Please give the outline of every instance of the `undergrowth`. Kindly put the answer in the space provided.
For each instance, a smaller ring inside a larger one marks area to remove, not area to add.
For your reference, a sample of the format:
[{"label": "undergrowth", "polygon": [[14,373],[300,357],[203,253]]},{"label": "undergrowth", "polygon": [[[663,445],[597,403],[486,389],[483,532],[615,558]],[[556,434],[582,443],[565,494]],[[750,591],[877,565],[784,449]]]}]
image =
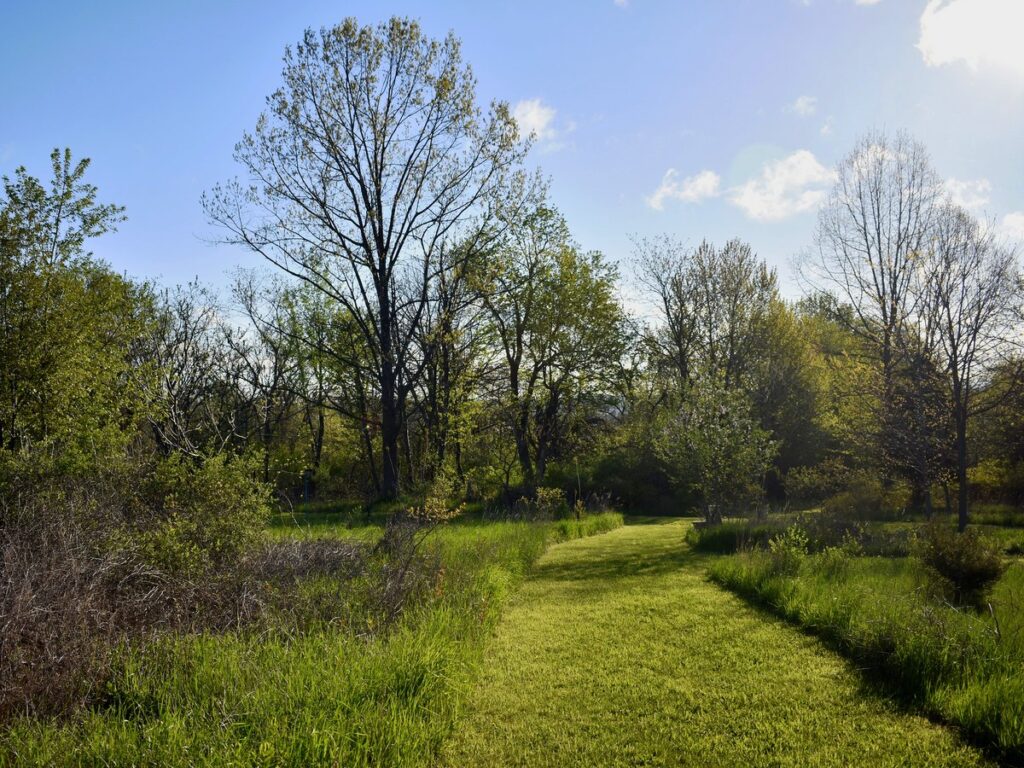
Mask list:
[{"label": "undergrowth", "polygon": [[[430,539],[426,554],[438,562],[429,585],[386,632],[371,626],[378,614],[353,607],[346,617],[317,616],[313,622],[284,621],[272,629],[193,634],[171,634],[141,647],[121,646],[104,690],[89,706],[70,718],[21,717],[10,722],[0,737],[0,764],[37,765],[425,765],[431,762],[452,725],[480,655],[485,636],[511,592],[549,543],[608,531],[623,523],[619,513],[605,513],[574,520],[443,525]],[[329,577],[312,574],[303,582],[304,592],[315,605],[317,593],[339,588]],[[346,527],[317,532],[317,537],[345,535]]]}]

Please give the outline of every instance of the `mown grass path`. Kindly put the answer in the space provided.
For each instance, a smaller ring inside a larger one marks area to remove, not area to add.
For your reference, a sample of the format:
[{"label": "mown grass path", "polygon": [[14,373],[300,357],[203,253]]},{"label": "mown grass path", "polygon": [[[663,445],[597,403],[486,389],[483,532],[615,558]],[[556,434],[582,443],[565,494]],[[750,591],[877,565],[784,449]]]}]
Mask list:
[{"label": "mown grass path", "polygon": [[688,522],[636,523],[606,534],[559,545],[548,551],[509,608],[488,648],[485,667],[445,752],[444,761],[452,767],[485,766],[731,766],[777,765],[952,766],[986,764],[978,752],[960,742],[953,731],[905,713],[864,690],[854,669],[815,640],[750,607],[704,579],[706,560],[688,551],[683,538]]}]

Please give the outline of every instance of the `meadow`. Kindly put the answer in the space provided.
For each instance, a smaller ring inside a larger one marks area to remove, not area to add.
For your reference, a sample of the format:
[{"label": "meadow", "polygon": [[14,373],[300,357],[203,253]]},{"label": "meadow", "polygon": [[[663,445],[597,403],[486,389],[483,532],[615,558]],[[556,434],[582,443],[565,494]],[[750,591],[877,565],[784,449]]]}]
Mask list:
[{"label": "meadow", "polygon": [[[609,512],[574,520],[519,522],[458,520],[442,525],[425,540],[426,554],[438,564],[432,589],[405,610],[394,626],[380,632],[348,616],[344,624],[325,620],[299,631],[270,626],[262,630],[165,636],[140,648],[121,647],[101,697],[67,719],[21,718],[9,723],[0,736],[0,765],[429,765],[451,728],[480,657],[483,642],[509,596],[544,549],[553,542],[595,534],[621,525],[621,515]],[[383,520],[360,517],[358,523],[341,513],[299,514],[271,523],[269,537],[333,537],[372,541],[381,537]],[[322,582],[305,585],[314,592],[352,586]]]}]

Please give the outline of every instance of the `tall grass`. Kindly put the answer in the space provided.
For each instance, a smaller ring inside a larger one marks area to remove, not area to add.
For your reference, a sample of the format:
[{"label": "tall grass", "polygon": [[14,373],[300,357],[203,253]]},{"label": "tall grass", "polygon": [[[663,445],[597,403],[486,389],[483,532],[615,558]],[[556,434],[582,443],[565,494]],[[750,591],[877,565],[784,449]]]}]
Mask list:
[{"label": "tall grass", "polygon": [[[0,764],[37,765],[343,765],[430,765],[453,723],[480,658],[484,638],[514,588],[549,543],[606,531],[622,524],[621,514],[607,513],[578,521],[451,524],[439,529],[430,545],[443,564],[431,595],[407,611],[393,629],[381,635],[372,627],[319,625],[309,631],[246,632],[169,636],[142,649],[122,648],[103,696],[72,720],[18,719],[0,735]],[[367,535],[343,525],[332,531],[328,521],[299,535]]]},{"label": "tall grass", "polygon": [[992,598],[993,614],[957,609],[930,596],[919,562],[913,558],[842,557],[835,550],[806,557],[795,575],[779,574],[767,552],[748,552],[721,559],[711,565],[709,574],[716,582],[822,637],[863,666],[884,686],[935,715],[962,727],[969,735],[1015,761],[1024,758],[1024,612],[1021,605],[1024,565],[1016,563],[996,586]]}]

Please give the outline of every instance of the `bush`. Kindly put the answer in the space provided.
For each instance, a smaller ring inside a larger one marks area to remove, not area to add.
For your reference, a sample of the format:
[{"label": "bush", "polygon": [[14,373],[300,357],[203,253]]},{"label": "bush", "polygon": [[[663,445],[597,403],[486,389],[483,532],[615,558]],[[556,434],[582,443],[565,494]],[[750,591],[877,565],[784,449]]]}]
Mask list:
[{"label": "bush", "polygon": [[805,531],[798,526],[792,525],[783,532],[772,537],[769,542],[769,554],[772,574],[780,576],[796,575],[808,552],[809,540]]},{"label": "bush", "polygon": [[560,488],[538,487],[533,502],[537,515],[541,519],[555,519],[566,516],[568,510],[565,495]]},{"label": "bush", "polygon": [[239,457],[215,456],[197,461],[177,455],[157,464],[149,484],[148,493],[152,515],[138,534],[138,542],[147,561],[165,571],[195,577],[212,568],[221,567],[236,560],[256,540],[271,515],[268,488],[257,480],[254,463]]},{"label": "bush", "polygon": [[825,515],[834,519],[849,522],[857,521],[898,520],[903,518],[908,501],[908,494],[905,488],[898,485],[886,489],[878,479],[864,475],[860,475],[853,479],[845,490],[826,500],[823,505],[822,510]]},{"label": "bush", "polygon": [[997,544],[983,537],[973,528],[958,534],[950,526],[935,522],[923,527],[919,547],[919,554],[934,587],[956,604],[977,607],[983,606],[989,591],[1007,569]]},{"label": "bush", "polygon": [[850,471],[839,461],[832,459],[811,467],[794,467],[785,475],[784,486],[787,499],[796,501],[819,502],[842,492],[848,484]]},{"label": "bush", "polygon": [[239,567],[269,513],[265,490],[253,477],[247,462],[215,458],[199,462],[175,459],[149,467],[124,465],[97,472],[92,478],[8,474],[0,508],[0,716],[14,712],[56,712],[73,708],[101,686],[108,671],[111,654],[121,641],[144,642],[157,631],[182,628],[218,628],[237,625],[244,616],[260,614],[267,602],[258,592],[264,583]]}]

